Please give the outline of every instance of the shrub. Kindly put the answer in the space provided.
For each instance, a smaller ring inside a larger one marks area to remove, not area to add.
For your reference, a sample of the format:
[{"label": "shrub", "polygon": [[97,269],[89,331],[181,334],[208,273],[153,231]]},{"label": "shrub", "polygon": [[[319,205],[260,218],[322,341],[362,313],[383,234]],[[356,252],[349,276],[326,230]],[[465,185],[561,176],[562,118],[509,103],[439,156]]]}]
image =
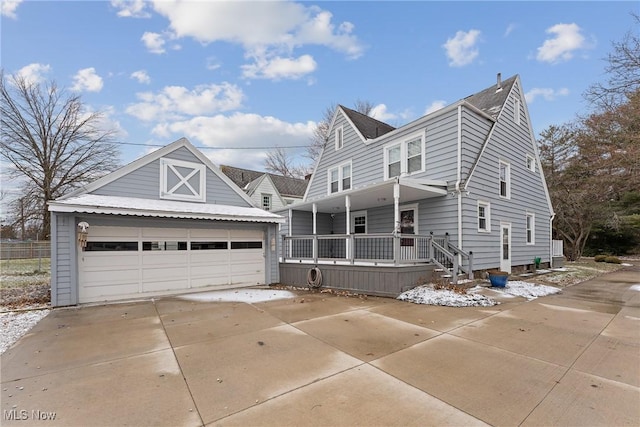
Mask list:
[{"label": "shrub", "polygon": [[597,262],[606,262],[606,259],[610,257],[607,255],[597,255],[594,257],[594,261]]},{"label": "shrub", "polygon": [[621,260],[618,258],[614,256],[607,256],[605,260],[606,263],[621,264]]}]

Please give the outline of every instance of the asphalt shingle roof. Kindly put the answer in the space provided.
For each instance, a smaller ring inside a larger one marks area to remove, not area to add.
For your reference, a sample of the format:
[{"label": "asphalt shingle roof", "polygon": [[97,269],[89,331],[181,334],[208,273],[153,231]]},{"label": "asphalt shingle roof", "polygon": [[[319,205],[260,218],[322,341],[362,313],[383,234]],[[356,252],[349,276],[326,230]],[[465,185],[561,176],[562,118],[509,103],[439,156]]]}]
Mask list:
[{"label": "asphalt shingle roof", "polygon": [[358,129],[363,136],[368,139],[374,139],[396,129],[392,126],[361,113],[340,105],[342,109],[352,122]]},{"label": "asphalt shingle roof", "polygon": [[502,90],[498,91],[497,81],[495,86],[494,85],[477,93],[464,98],[464,100],[490,115],[496,120],[506,100],[511,89],[517,78],[517,74],[513,76],[502,81],[500,86]]},{"label": "asphalt shingle roof", "polygon": [[304,179],[292,178],[274,174],[234,167],[233,166],[221,165],[220,167],[221,171],[233,181],[239,187],[243,189],[248,188],[252,188],[247,186],[265,174],[269,176],[277,190],[280,192],[281,196],[286,196],[303,197],[307,187],[308,181]]}]

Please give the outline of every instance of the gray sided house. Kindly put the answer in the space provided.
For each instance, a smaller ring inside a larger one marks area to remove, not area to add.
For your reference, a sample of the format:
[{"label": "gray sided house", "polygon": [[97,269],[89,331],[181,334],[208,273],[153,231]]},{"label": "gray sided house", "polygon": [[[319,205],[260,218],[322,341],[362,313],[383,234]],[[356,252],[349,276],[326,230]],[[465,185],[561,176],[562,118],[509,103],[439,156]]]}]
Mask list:
[{"label": "gray sided house", "polygon": [[282,217],[255,207],[250,198],[188,141],[183,138],[135,161],[81,189],[49,203],[52,219],[52,236],[51,297],[53,306],[60,306],[262,284],[277,283],[279,279],[277,256],[277,236]]},{"label": "gray sided house", "polygon": [[315,169],[303,201],[280,212],[288,218],[281,228],[282,248],[280,273],[282,284],[305,284],[311,267],[318,266],[324,285],[384,295],[396,295],[420,281],[443,275],[456,282],[460,274],[470,278],[478,270],[499,269],[509,272],[531,268],[538,257],[544,266],[552,261],[551,225],[554,215],[545,181],[520,79],[517,75],[502,81],[499,74],[496,84],[397,129],[342,106],[338,107],[331,123],[329,137]]}]

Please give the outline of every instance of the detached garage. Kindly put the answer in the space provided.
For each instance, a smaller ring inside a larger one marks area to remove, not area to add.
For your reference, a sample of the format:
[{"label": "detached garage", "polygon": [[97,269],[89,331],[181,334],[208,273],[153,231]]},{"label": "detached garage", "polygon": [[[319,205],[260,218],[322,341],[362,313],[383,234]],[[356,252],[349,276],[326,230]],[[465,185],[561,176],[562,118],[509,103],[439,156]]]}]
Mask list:
[{"label": "detached garage", "polygon": [[60,306],[226,288],[278,283],[277,240],[278,224],[283,221],[282,217],[255,207],[247,196],[201,153],[185,139],[181,139],[114,172],[75,192],[49,203],[52,219],[52,306]]}]

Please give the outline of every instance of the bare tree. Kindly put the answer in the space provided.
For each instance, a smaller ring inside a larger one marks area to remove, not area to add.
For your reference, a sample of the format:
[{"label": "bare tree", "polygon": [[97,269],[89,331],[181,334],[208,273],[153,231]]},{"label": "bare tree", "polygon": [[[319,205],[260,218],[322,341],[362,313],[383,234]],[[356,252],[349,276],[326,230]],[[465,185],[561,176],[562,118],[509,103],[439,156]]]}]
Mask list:
[{"label": "bare tree", "polygon": [[607,83],[597,83],[589,87],[584,96],[590,102],[600,109],[610,110],[625,102],[628,95],[640,90],[640,33],[637,32],[640,25],[640,14],[631,13],[635,24],[634,29],[626,33],[622,40],[612,43],[613,51],[606,56],[607,65],[604,70],[608,75]]},{"label": "bare tree", "polygon": [[[306,156],[314,165],[319,157],[329,136],[328,134],[330,125],[337,108],[337,104],[332,104],[324,109],[321,120],[317,124],[312,137],[311,143],[307,148]],[[366,115],[369,115],[375,106],[371,101],[358,99],[354,102],[354,110]]]},{"label": "bare tree", "polygon": [[[309,159],[309,164],[296,164],[294,159],[284,148],[279,147],[267,153],[267,157],[265,160],[265,169],[270,172],[279,174],[291,177],[302,178],[313,171],[313,168],[323,149],[327,140],[330,126],[334,115],[337,108],[337,104],[332,104],[325,108],[321,118],[313,132],[310,145],[306,149],[305,158]],[[354,104],[354,109],[362,114],[369,115],[375,106],[372,102],[358,99]]]},{"label": "bare tree", "polygon": [[48,239],[50,232],[50,216],[46,203],[116,168],[118,164],[119,151],[113,139],[116,130],[103,129],[101,125],[104,115],[100,112],[90,112],[85,109],[79,95],[69,95],[54,82],[46,84],[33,83],[20,76],[6,76],[0,71],[0,155],[14,167],[9,176],[24,179],[21,203],[30,218],[37,217],[42,225],[42,236]]},{"label": "bare tree", "polygon": [[266,171],[288,177],[297,178],[304,178],[304,176],[310,172],[309,168],[302,165],[295,165],[292,158],[283,147],[277,147],[277,148],[267,153],[267,157],[265,160],[265,167]]}]

